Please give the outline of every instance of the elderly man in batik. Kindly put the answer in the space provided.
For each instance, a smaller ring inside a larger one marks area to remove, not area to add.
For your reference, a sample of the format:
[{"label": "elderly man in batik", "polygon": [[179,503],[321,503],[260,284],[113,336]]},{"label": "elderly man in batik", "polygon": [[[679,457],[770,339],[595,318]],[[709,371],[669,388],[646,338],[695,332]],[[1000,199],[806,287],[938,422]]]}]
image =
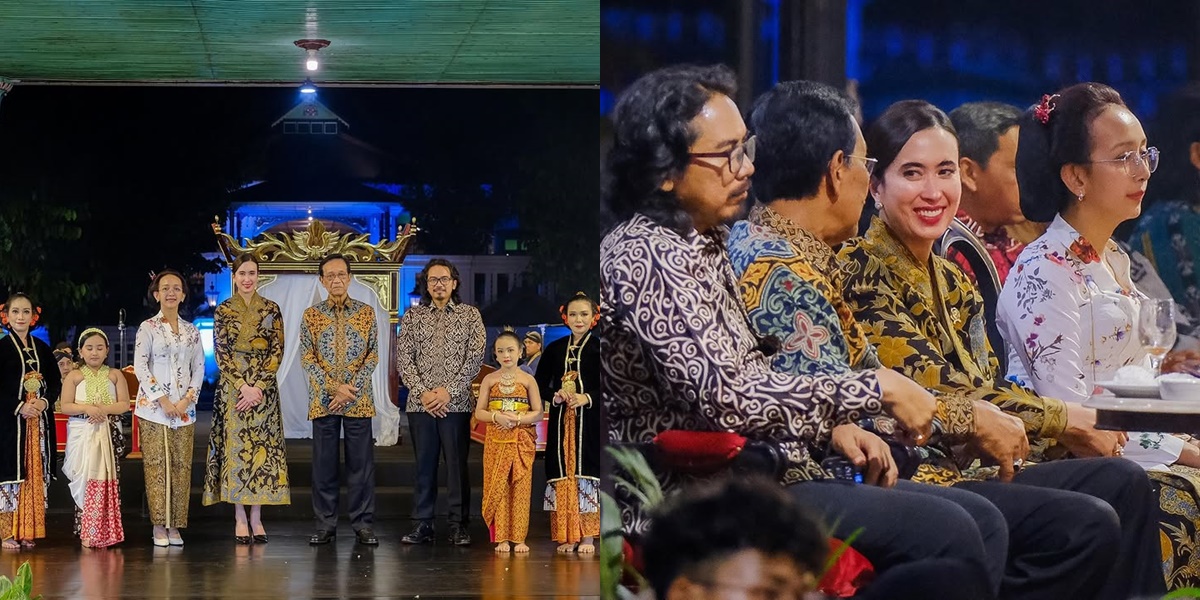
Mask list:
[{"label": "elderly man in batik", "polygon": [[351,273],[349,262],[342,255],[330,254],[319,264],[320,281],[328,293],[327,299],[305,310],[301,326],[301,363],[308,377],[310,406],[308,416],[313,425],[313,505],[317,531],[310,539],[310,545],[328,544],[335,536],[338,518],[339,490],[339,436],[343,433],[345,439],[349,517],[359,543],[377,546],[378,541],[372,529],[375,499],[375,473],[373,449],[372,420],[375,414],[372,375],[378,363],[377,319],[374,308],[347,295]]}]

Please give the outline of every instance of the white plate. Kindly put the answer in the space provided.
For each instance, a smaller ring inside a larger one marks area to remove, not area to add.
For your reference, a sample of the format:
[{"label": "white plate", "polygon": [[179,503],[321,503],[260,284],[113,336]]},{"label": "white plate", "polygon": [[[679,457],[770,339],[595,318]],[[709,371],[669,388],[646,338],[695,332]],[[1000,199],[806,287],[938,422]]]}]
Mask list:
[{"label": "white plate", "polygon": [[1149,384],[1119,383],[1111,381],[1105,381],[1095,383],[1118,396],[1129,398],[1160,398],[1159,386],[1157,382]]},{"label": "white plate", "polygon": [[1142,413],[1195,414],[1200,414],[1200,401],[1150,399],[1144,398],[1125,398],[1107,395],[1094,395],[1082,404],[1086,407],[1101,410]]}]

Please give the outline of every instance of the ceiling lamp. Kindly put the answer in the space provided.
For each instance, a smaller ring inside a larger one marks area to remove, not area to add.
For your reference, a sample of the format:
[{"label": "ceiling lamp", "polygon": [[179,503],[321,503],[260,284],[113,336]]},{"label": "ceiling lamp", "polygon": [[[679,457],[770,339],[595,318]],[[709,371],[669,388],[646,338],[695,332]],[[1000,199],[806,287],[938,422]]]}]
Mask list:
[{"label": "ceiling lamp", "polygon": [[302,39],[294,41],[294,45],[305,50],[307,56],[305,66],[308,71],[316,71],[319,67],[319,62],[317,58],[317,52],[322,49],[330,45],[331,41],[323,39]]},{"label": "ceiling lamp", "polygon": [[317,92],[317,88],[310,78],[306,78],[299,90],[301,94],[314,94]]}]

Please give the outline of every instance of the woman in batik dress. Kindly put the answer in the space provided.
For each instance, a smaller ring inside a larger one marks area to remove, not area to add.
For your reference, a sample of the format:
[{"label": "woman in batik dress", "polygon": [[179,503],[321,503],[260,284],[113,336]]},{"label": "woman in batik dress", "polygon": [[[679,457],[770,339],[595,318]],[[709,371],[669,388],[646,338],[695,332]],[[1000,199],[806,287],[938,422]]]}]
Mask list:
[{"label": "woman in batik dress", "polygon": [[600,339],[592,330],[599,319],[598,307],[585,293],[577,292],[559,311],[571,334],[548,345],[539,364],[536,378],[540,390],[551,398],[546,450],[547,486],[544,499],[544,509],[551,512],[551,536],[559,545],[559,553],[594,554],[594,538],[599,535],[599,456],[601,449],[601,413],[593,395],[600,391]]},{"label": "woman in batik dress", "polygon": [[69,481],[69,489],[76,504],[75,517],[75,531],[84,547],[107,547],[124,541],[119,488],[119,462],[123,449],[120,416],[130,409],[128,385],[122,373],[105,365],[110,347],[106,336],[100,329],[88,328],[80,336],[79,351],[83,363],[65,377],[60,411],[71,416],[68,422],[68,434],[63,471]]},{"label": "woman in batik dress", "polygon": [[284,352],[284,335],[280,306],[257,293],[258,263],[251,254],[243,254],[234,261],[235,294],[216,308],[213,345],[220,373],[206,466],[203,502],[207,506],[221,501],[234,504],[235,540],[238,544],[266,543],[268,539],[261,520],[261,506],[290,504],[290,499],[279,393],[276,377]]},{"label": "woman in batik dress", "polygon": [[513,331],[504,331],[495,339],[494,348],[500,369],[488,374],[480,384],[480,392],[474,415],[477,420],[488,424],[484,444],[484,473],[482,515],[489,527],[496,552],[529,552],[525,539],[528,532],[533,463],[536,453],[536,423],[542,419],[542,405],[536,381],[516,365],[521,355],[521,343]]},{"label": "woman in batik dress", "polygon": [[0,309],[8,335],[0,340],[0,536],[3,540],[0,544],[5,549],[29,548],[34,546],[34,539],[45,537],[45,517],[48,489],[55,453],[55,432],[49,404],[60,395],[61,381],[50,346],[31,334],[40,314],[28,296],[12,294]]}]

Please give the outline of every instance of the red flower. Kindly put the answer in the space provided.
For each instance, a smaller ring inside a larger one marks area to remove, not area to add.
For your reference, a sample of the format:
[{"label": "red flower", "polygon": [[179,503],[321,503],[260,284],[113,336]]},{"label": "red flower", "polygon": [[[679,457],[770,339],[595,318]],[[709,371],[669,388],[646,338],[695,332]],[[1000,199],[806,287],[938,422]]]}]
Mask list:
[{"label": "red flower", "polygon": [[1080,237],[1070,246],[1070,250],[1080,258],[1086,264],[1095,262],[1100,263],[1100,257],[1098,253],[1090,243]]},{"label": "red flower", "polygon": [[1041,103],[1034,109],[1034,115],[1037,120],[1043,124],[1047,124],[1050,118],[1052,112],[1057,105],[1052,103],[1054,99],[1058,97],[1058,95],[1051,95],[1047,94],[1042,97]]}]

